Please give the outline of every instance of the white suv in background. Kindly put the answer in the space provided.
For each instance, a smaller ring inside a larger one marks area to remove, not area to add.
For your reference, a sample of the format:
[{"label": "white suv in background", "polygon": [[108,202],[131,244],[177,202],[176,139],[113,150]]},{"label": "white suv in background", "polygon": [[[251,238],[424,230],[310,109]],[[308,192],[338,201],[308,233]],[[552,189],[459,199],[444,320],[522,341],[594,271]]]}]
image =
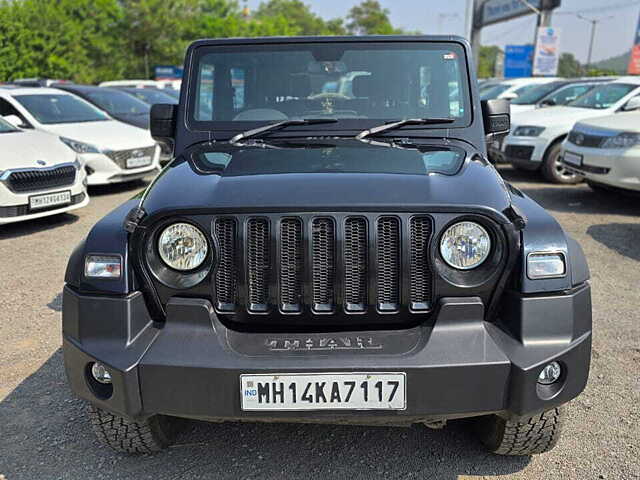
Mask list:
[{"label": "white suv in background", "polygon": [[565,106],[551,107],[511,115],[511,132],[502,142],[501,150],[504,157],[517,168],[534,171],[541,170],[546,179],[554,183],[579,183],[583,178],[572,170],[568,170],[561,161],[561,144],[576,122],[612,114],[622,111],[634,110],[640,108],[640,77],[623,77],[615,81],[598,86],[579,98]]},{"label": "white suv in background", "polygon": [[71,211],[86,206],[89,201],[85,186],[86,174],[74,152],[63,144],[55,136],[37,131],[23,131],[0,118],[0,194],[0,225]]},{"label": "white suv in background", "polygon": [[22,88],[0,87],[0,116],[16,126],[23,128],[40,130],[59,136],[61,141],[77,153],[80,161],[86,167],[89,185],[107,184],[134,180],[142,178],[159,169],[160,148],[151,137],[149,131],[119,122],[89,103],[72,94],[55,89],[45,88]]},{"label": "white suv in background", "polygon": [[640,112],[634,111],[603,117],[596,118],[577,123],[562,144],[562,159],[567,168],[583,175],[590,186],[595,189],[611,187],[629,191],[640,192]]},{"label": "white suv in background", "polygon": [[518,78],[506,80],[481,89],[480,93],[480,97],[482,100],[486,100],[498,98],[512,100],[525,93],[530,89],[540,85],[560,80],[558,77],[528,77],[526,78]]}]

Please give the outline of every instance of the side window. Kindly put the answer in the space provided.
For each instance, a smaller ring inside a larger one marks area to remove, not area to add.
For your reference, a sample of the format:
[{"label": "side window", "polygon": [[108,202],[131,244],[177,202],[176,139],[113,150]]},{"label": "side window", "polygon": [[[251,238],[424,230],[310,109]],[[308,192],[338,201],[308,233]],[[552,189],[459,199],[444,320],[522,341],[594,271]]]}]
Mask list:
[{"label": "side window", "polygon": [[233,109],[237,111],[245,107],[246,89],[246,79],[245,70],[241,68],[231,68],[230,72],[231,74],[231,80],[233,92]]},{"label": "side window", "polygon": [[0,98],[0,116],[6,117],[4,116],[14,115],[19,117],[22,121],[24,126],[30,128],[34,128],[21,113],[12,105],[7,100]]},{"label": "side window", "polygon": [[196,97],[195,114],[196,121],[211,121],[214,117],[213,103],[214,93],[214,78],[215,68],[214,66],[203,62],[200,67],[198,77],[198,84]]},{"label": "side window", "polygon": [[562,90],[552,97],[556,105],[564,105],[574,100],[585,93],[590,89],[588,85],[577,85]]}]

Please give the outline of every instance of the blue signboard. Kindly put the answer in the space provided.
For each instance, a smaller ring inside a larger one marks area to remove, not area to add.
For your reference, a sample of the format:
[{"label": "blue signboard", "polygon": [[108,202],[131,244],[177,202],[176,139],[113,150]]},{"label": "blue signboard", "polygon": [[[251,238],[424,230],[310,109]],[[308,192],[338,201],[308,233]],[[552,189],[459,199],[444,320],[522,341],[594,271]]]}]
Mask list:
[{"label": "blue signboard", "polygon": [[505,48],[504,73],[504,78],[530,77],[532,73],[532,63],[534,51],[533,45],[507,45]]},{"label": "blue signboard", "polygon": [[155,80],[181,80],[183,75],[183,67],[179,66],[170,66],[163,65],[159,66],[154,66],[154,74]]}]

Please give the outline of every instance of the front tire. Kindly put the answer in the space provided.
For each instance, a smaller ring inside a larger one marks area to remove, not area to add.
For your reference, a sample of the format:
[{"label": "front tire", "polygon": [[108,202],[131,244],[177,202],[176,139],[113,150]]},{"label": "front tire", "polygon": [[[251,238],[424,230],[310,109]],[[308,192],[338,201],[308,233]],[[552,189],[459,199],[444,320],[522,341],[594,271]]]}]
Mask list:
[{"label": "front tire", "polygon": [[514,421],[504,419],[495,415],[486,416],[477,420],[477,433],[479,438],[488,450],[498,455],[528,455],[544,453],[552,449],[560,438],[563,420],[563,410],[559,407],[534,416]]},{"label": "front tire", "polygon": [[541,170],[544,177],[552,183],[561,184],[577,184],[583,182],[583,177],[566,169],[566,168],[561,161],[561,142],[557,142],[549,148],[544,158]]},{"label": "front tire", "polygon": [[126,418],[106,411],[89,404],[88,415],[93,430],[100,441],[118,452],[132,454],[154,453],[164,449],[173,444],[177,432],[176,420],[165,416],[157,415],[145,420],[135,421]]}]

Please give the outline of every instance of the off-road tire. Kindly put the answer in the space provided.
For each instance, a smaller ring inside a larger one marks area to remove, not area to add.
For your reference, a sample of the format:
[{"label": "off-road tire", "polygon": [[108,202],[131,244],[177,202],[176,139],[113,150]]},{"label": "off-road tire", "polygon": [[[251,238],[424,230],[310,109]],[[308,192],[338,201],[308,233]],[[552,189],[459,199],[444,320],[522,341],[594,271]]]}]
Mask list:
[{"label": "off-road tire", "polygon": [[579,174],[571,173],[563,167],[560,161],[561,146],[561,142],[558,141],[548,149],[544,157],[541,168],[541,172],[545,179],[553,183],[560,184],[576,184],[581,183],[585,178]]},{"label": "off-road tire", "polygon": [[519,421],[509,421],[495,415],[480,418],[477,422],[477,434],[484,445],[493,453],[503,455],[528,455],[544,453],[552,449],[560,438],[562,426],[563,412],[562,408],[554,408],[532,417],[520,419]]},{"label": "off-road tire", "polygon": [[100,441],[117,451],[123,453],[136,454],[155,453],[173,444],[177,431],[177,420],[168,417],[157,415],[146,420],[134,421],[118,415],[113,414],[89,404],[88,411],[88,416],[93,430]]}]

